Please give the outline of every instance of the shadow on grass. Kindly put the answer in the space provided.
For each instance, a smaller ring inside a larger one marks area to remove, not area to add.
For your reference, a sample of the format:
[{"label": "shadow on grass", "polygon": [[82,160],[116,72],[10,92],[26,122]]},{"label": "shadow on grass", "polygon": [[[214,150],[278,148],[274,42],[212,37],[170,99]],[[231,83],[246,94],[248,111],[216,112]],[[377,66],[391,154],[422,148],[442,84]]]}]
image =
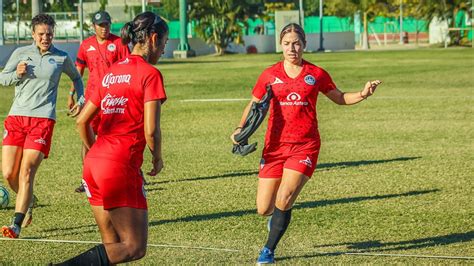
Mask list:
[{"label": "shadow on grass", "polygon": [[[435,189],[431,190],[413,191],[397,194],[378,195],[372,196],[355,197],[331,200],[311,201],[299,203],[295,204],[294,209],[300,209],[321,207],[329,205],[351,203],[362,201],[371,200],[379,200],[400,197],[421,195],[430,193],[434,193],[440,191],[439,189]],[[182,222],[190,222],[205,221],[224,218],[231,217],[240,217],[246,215],[253,214],[257,213],[255,209],[249,209],[247,210],[243,210],[217,213],[209,214],[195,215],[181,218],[164,220],[155,221],[151,221],[149,224],[150,226],[154,226],[171,223]]]},{"label": "shadow on grass", "polygon": [[[318,164],[317,169],[319,171],[332,168],[340,168],[355,167],[374,164],[388,163],[392,162],[401,161],[405,161],[414,160],[422,157],[401,157],[400,158],[377,160],[372,160],[352,161],[348,162],[326,163]],[[155,181],[147,182],[147,185],[154,185],[170,183],[181,182],[199,181],[216,179],[223,178],[237,177],[244,176],[253,175],[257,175],[259,171],[253,170],[239,170],[240,172],[222,174],[220,175],[207,176],[186,178],[185,179],[171,180]]]},{"label": "shadow on grass", "polygon": [[324,170],[332,168],[340,168],[355,167],[368,165],[377,164],[387,163],[401,161],[407,161],[414,160],[422,158],[418,156],[419,157],[402,157],[390,159],[374,160],[370,160],[352,161],[348,162],[326,163],[322,163],[317,165],[317,170]]},{"label": "shadow on grass", "polygon": [[147,185],[153,185],[170,183],[179,182],[199,181],[204,180],[208,180],[224,178],[237,177],[242,176],[257,175],[259,171],[249,170],[241,170],[241,172],[229,173],[218,175],[211,176],[195,177],[176,180],[172,180],[154,181],[147,182]]},{"label": "shadow on grass", "polygon": [[300,258],[311,258],[325,256],[336,256],[343,255],[348,252],[355,253],[361,253],[395,251],[409,250],[454,244],[459,243],[474,241],[474,231],[470,231],[463,233],[455,233],[447,235],[424,238],[403,241],[391,242],[372,241],[362,242],[353,242],[334,244],[316,245],[315,248],[328,247],[334,247],[347,246],[348,251],[341,252],[315,253],[298,256],[287,256],[278,258],[278,260],[284,260]]}]

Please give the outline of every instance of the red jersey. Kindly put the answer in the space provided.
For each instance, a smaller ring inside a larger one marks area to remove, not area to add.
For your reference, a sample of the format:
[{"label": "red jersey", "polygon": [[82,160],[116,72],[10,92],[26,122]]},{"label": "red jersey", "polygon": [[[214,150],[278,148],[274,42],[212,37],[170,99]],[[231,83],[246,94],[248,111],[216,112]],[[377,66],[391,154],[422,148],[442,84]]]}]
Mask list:
[{"label": "red jersey", "polygon": [[143,154],[146,144],[144,132],[144,104],[149,101],[159,100],[163,103],[166,99],[162,76],[160,71],[145,61],[141,56],[129,55],[124,60],[114,63],[104,76],[97,91],[91,96],[90,100],[95,106],[100,107],[100,113],[101,119],[98,130],[98,136],[96,141],[89,152],[87,153],[87,157],[94,158],[103,158],[129,164],[135,167],[141,167],[143,160]]},{"label": "red jersey", "polygon": [[77,55],[76,64],[77,66],[89,68],[89,75],[85,94],[86,100],[92,95],[95,88],[99,86],[100,80],[106,71],[113,63],[126,57],[129,53],[128,46],[121,44],[121,38],[115,35],[110,34],[108,39],[103,44],[99,44],[95,36],[92,36],[84,40],[81,44]]},{"label": "red jersey", "polygon": [[267,131],[265,141],[266,144],[273,143],[298,143],[310,141],[319,140],[319,136],[316,109],[317,96],[319,92],[326,93],[336,88],[329,74],[323,69],[303,60],[302,70],[296,78],[291,78],[285,73],[283,62],[279,62],[268,68],[260,75],[252,93],[256,97],[261,99],[266,92],[266,85],[270,84],[274,95],[270,103],[270,112]]}]

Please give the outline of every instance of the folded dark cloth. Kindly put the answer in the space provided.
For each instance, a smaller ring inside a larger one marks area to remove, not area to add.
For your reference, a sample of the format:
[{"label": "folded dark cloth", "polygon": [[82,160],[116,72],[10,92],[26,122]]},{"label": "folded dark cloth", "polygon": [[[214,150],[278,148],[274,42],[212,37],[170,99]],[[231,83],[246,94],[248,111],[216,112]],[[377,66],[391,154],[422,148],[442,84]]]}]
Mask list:
[{"label": "folded dark cloth", "polygon": [[256,150],[257,143],[248,144],[248,140],[251,135],[256,131],[265,118],[268,111],[270,105],[270,101],[273,96],[271,85],[267,85],[266,89],[266,93],[259,102],[253,102],[244,124],[240,132],[234,136],[234,140],[240,144],[234,144],[232,151],[235,154],[239,155],[244,156]]}]

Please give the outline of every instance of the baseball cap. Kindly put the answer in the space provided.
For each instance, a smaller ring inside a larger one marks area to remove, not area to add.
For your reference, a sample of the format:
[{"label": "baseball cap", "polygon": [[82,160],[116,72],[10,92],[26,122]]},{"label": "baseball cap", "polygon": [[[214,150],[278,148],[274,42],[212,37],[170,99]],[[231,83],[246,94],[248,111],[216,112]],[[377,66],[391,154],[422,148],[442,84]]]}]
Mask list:
[{"label": "baseball cap", "polygon": [[95,13],[94,14],[92,18],[92,23],[94,24],[111,23],[111,18],[107,11],[99,11]]}]

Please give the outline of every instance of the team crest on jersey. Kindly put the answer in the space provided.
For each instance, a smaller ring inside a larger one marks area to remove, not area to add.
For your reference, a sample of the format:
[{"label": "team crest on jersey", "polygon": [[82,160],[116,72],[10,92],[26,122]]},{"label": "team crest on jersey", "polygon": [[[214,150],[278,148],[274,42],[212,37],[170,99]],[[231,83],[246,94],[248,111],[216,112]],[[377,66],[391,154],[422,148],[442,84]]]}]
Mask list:
[{"label": "team crest on jersey", "polygon": [[8,130],[6,129],[4,129],[3,135],[3,139],[5,139],[8,135]]},{"label": "team crest on jersey", "polygon": [[284,82],[280,79],[277,77],[275,77],[275,79],[273,83],[271,85],[279,84],[283,84]]},{"label": "team crest on jersey", "polygon": [[306,75],[304,79],[307,84],[310,85],[314,85],[316,83],[316,79],[311,75]]},{"label": "team crest on jersey", "polygon": [[90,51],[94,51],[97,49],[91,45],[90,46],[86,51],[88,52]]},{"label": "team crest on jersey", "polygon": [[47,61],[51,64],[56,64],[56,60],[53,58],[51,58]]},{"label": "team crest on jersey", "polygon": [[116,45],[112,43],[107,46],[108,51],[112,52],[116,50]]}]

